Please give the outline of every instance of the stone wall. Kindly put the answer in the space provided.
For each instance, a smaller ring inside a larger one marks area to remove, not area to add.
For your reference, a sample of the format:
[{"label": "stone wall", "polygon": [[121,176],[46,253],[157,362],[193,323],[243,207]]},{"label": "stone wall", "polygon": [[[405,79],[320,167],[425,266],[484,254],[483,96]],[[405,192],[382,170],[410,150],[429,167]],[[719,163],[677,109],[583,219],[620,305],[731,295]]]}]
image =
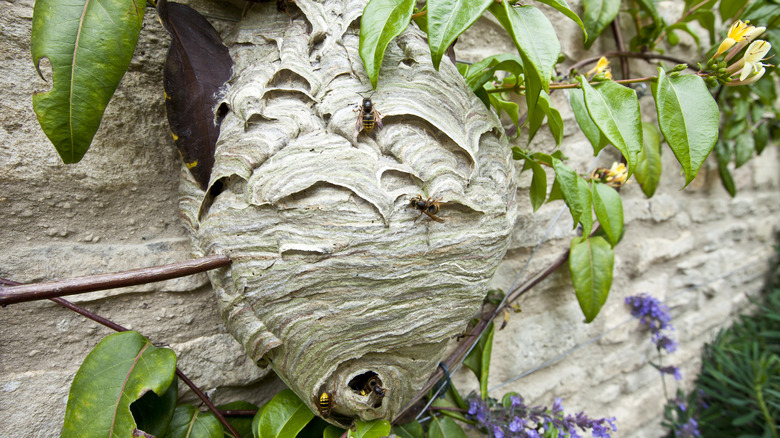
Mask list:
[{"label": "stone wall", "polygon": [[[507,391],[518,391],[534,403],[550,405],[555,397],[563,397],[566,410],[584,410],[594,416],[617,416],[620,437],[658,437],[663,391],[657,373],[648,363],[657,359],[648,334],[630,319],[622,298],[645,291],[668,301],[681,349],[668,360],[682,366],[687,386],[696,373],[702,344],[747,305],[746,296],[760,291],[780,223],[780,158],[776,147],[768,147],[763,155],[734,172],[739,194],[732,200],[720,186],[714,159],[706,162],[699,176],[687,189],[670,150],[664,150],[664,178],[654,198],[647,200],[636,183],[623,189],[627,236],[616,248],[615,279],[609,301],[593,324],[584,325],[566,269],[559,270],[520,299],[521,310],[495,338],[491,388],[530,370],[538,370],[490,393],[497,397]],[[0,52],[0,145],[0,277],[27,283],[130,269],[189,259],[191,246],[177,215],[179,159],[168,132],[161,87],[162,64],[169,38],[149,10],[134,59],[110,105],[90,151],[79,164],[64,166],[40,128],[31,106],[31,94],[46,87],[34,70],[28,50],[33,0],[2,1]],[[148,285],[70,297],[75,302],[176,350],[181,368],[218,403],[242,399],[261,404],[282,388],[281,382],[252,364],[221,324],[205,274]],[[48,301],[12,305],[0,310],[0,435],[11,437],[46,437],[59,435],[71,379],[88,352],[109,330]],[[564,204],[555,201],[532,214],[527,192],[531,177],[521,174],[519,197],[523,203],[510,248],[492,283],[507,291],[530,258],[524,279],[545,268],[566,249],[573,231],[567,210],[554,222]],[[564,117],[566,132],[563,148],[573,167],[584,173],[594,163],[587,141],[577,128],[563,91],[551,95]],[[458,42],[459,59],[485,55],[484,40],[489,39],[494,53],[513,50],[494,23],[486,20]],[[599,52],[582,53],[577,28],[561,15],[554,15],[566,56],[575,61]],[[242,13],[237,7],[201,2],[192,5],[206,14],[221,32]],[[552,139],[543,128],[531,148],[550,151]],[[474,388],[474,378],[461,371],[456,378],[463,393]],[[632,71],[653,74],[654,67],[632,62]],[[652,120],[652,97],[643,97],[646,120]],[[597,163],[607,167],[616,156],[606,151]],[[613,49],[608,35],[599,50]],[[532,252],[545,235],[546,240],[532,258]]]}]

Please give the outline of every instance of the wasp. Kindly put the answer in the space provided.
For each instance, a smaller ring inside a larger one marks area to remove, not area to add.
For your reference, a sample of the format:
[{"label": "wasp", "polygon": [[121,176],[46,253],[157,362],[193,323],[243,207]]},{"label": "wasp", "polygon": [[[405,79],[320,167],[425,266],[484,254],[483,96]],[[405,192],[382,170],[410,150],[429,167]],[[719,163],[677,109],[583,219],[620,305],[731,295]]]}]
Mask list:
[{"label": "wasp", "polygon": [[386,395],[387,389],[381,386],[379,381],[377,377],[371,377],[367,382],[364,391],[368,392],[372,392],[377,395],[379,401]]},{"label": "wasp", "polygon": [[329,392],[323,392],[320,396],[318,400],[315,400],[315,403],[317,406],[321,417],[326,418],[330,416],[333,401],[332,396]]},{"label": "wasp", "polygon": [[358,109],[359,113],[356,124],[356,132],[359,133],[361,129],[361,125],[366,134],[370,134],[376,125],[380,130],[383,126],[380,113],[376,109],[371,99],[373,95],[366,97],[359,93],[358,94],[363,98],[362,103],[358,105]]},{"label": "wasp", "polygon": [[444,222],[444,220],[434,215],[439,212],[440,206],[443,204],[437,200],[433,200],[430,198],[424,200],[420,194],[410,199],[410,207],[420,211],[420,215],[415,220],[419,219],[423,214],[425,214],[432,219],[438,222]]}]

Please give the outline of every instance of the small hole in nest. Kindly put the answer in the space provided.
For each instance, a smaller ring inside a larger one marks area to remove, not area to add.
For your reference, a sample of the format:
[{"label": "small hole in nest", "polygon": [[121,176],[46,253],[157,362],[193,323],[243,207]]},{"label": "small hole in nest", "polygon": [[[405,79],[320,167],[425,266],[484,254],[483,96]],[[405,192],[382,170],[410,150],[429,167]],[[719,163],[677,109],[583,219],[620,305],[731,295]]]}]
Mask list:
[{"label": "small hole in nest", "polygon": [[354,392],[363,396],[370,397],[370,399],[373,403],[373,408],[379,408],[382,404],[383,399],[386,395],[387,389],[382,386],[383,384],[378,375],[374,371],[369,371],[356,376],[351,379],[348,385]]},{"label": "small hole in nest", "polygon": [[411,58],[406,58],[402,60],[402,63],[407,66],[411,67],[416,62]]},{"label": "small hole in nest", "polygon": [[217,125],[220,125],[223,120],[230,110],[229,104],[222,102],[217,109],[216,114],[216,119]]}]

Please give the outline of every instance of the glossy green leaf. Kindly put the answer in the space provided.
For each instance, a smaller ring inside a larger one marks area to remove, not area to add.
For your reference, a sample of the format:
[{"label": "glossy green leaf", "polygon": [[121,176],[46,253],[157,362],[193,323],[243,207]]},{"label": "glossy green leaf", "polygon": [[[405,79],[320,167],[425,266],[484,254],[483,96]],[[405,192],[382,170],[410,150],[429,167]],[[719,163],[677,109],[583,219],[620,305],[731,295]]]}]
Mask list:
[{"label": "glossy green leaf", "polygon": [[578,301],[585,317],[585,323],[593,321],[606,301],[611,286],[614,261],[614,253],[609,243],[601,237],[583,238],[572,239],[569,260],[569,266],[572,280]]},{"label": "glossy green leaf", "polygon": [[[572,216],[575,227],[580,222],[583,226],[583,235],[589,235],[592,229],[593,222],[592,215],[592,207],[590,189],[587,182],[570,168],[564,164],[557,158],[553,158],[553,167],[556,173],[556,182],[564,200],[569,208]],[[552,191],[555,192],[555,185]],[[551,191],[551,199],[553,194]]]},{"label": "glossy green leaf", "polygon": [[162,436],[165,432],[174,414],[178,395],[178,379],[173,379],[171,383],[163,395],[158,397],[153,391],[149,391],[138,400],[130,405],[131,412],[136,422],[138,429],[155,436]]},{"label": "glossy green leaf", "polygon": [[331,425],[319,417],[315,416],[298,434],[295,438],[322,438],[325,431],[325,429]]},{"label": "glossy green leaf", "polygon": [[740,12],[747,2],[747,0],[721,0],[719,4],[719,12],[721,17],[724,22],[730,21],[736,18],[737,13]]},{"label": "glossy green leaf", "polygon": [[717,160],[719,173],[722,185],[730,195],[732,197],[736,196],[736,186],[728,166],[729,162],[730,163],[733,152],[728,142],[719,140],[716,144],[715,149],[715,153]]},{"label": "glossy green leaf", "polygon": [[349,437],[360,438],[383,438],[388,436],[391,431],[391,424],[386,420],[375,420],[367,422],[358,419],[355,424],[355,430],[350,430]]},{"label": "glossy green leaf", "polygon": [[618,13],[621,4],[620,0],[583,0],[583,6],[584,10],[582,19],[589,39],[585,43],[585,48],[589,49],[593,43],[608,25],[614,20]]},{"label": "glossy green leaf", "polygon": [[701,77],[694,75],[682,75],[670,78],[660,67],[658,81],[652,85],[658,116],[658,122],[665,139],[683,168],[686,178],[686,186],[694,179],[704,161],[711,152],[718,137],[719,109]]},{"label": "glossy green leaf", "polygon": [[638,156],[638,160],[634,176],[640,185],[643,192],[649,198],[653,196],[659,183],[662,170],[662,165],[660,144],[661,140],[659,131],[653,123],[642,122],[643,134],[643,147]]},{"label": "glossy green leaf", "polygon": [[696,43],[697,47],[701,47],[701,42],[698,33],[692,29],[687,23],[677,23],[667,27],[669,42],[673,45],[677,45],[679,42],[679,37],[677,37],[677,40],[673,42],[671,36],[675,30],[680,30],[685,32],[689,34],[693,38],[695,43]]},{"label": "glossy green leaf", "polygon": [[754,144],[756,152],[759,156],[762,153],[769,141],[769,128],[767,123],[761,123],[754,127],[753,135],[754,139]]},{"label": "glossy green leaf", "polygon": [[258,421],[258,435],[265,438],[278,438],[293,437],[298,434],[314,416],[311,410],[298,397],[292,390],[286,389],[276,395],[265,405]]},{"label": "glossy green leaf", "polygon": [[400,425],[392,426],[392,433],[401,438],[426,438],[421,424],[416,420]]},{"label": "glossy green leaf", "polygon": [[593,147],[595,156],[605,147],[610,143],[601,132],[598,127],[593,121],[588,113],[584,98],[584,94],[582,89],[577,88],[568,90],[570,104],[576,120],[582,131]]},{"label": "glossy green leaf", "polygon": [[682,22],[687,22],[698,21],[701,26],[708,31],[710,44],[714,44],[716,39],[715,28],[715,24],[716,20],[715,15],[711,10],[707,10],[700,8],[692,14],[682,17]]},{"label": "glossy green leaf", "polygon": [[651,19],[654,24],[662,26],[664,25],[664,21],[659,12],[657,8],[654,0],[635,0],[640,9],[646,13]]},{"label": "glossy green leaf", "polygon": [[345,430],[332,425],[329,425],[325,430],[323,434],[323,438],[339,438],[344,434]]},{"label": "glossy green leaf", "polygon": [[441,59],[447,49],[455,40],[459,36],[477,20],[492,2],[494,0],[428,0],[427,5],[427,18],[428,40],[434,67],[438,70]]},{"label": "glossy green leaf", "polygon": [[632,174],[637,160],[637,155],[642,147],[642,133],[639,103],[634,90],[611,81],[603,82],[596,88],[590,85],[584,77],[580,76],[580,81],[583,87],[585,103],[591,118],[611,144],[621,151],[627,162],[629,176]]},{"label": "glossy green leaf", "polygon": [[[247,438],[253,436],[252,426],[253,418],[252,416],[236,416],[224,415],[225,418],[243,438]],[[239,410],[258,410],[258,406],[245,401],[237,401],[218,406],[217,407],[220,411]],[[224,429],[224,433],[226,438],[232,437],[227,429]]]},{"label": "glossy green leaf", "polygon": [[529,138],[528,143],[530,143],[540,127],[544,119],[547,119],[549,129],[556,141],[556,146],[559,146],[563,138],[563,121],[559,111],[552,107],[549,95],[546,92],[542,91],[539,96],[536,109],[529,117]]},{"label": "glossy green leaf", "polygon": [[591,190],[593,207],[600,225],[608,237],[609,241],[613,247],[619,242],[623,232],[623,209],[621,197],[617,191],[608,185],[594,181],[591,186]]},{"label": "glossy green leaf", "polygon": [[488,94],[491,105],[495,108],[498,115],[501,115],[502,111],[506,113],[515,125],[518,125],[519,121],[519,107],[516,103],[502,99],[497,93],[490,93]]},{"label": "glossy green leaf", "polygon": [[176,409],[166,434],[164,438],[222,438],[224,435],[220,421],[210,412],[200,412],[195,406],[189,405],[179,405]]},{"label": "glossy green leaf", "polygon": [[491,323],[482,335],[476,346],[472,350],[466,358],[463,363],[468,368],[475,374],[480,383],[480,391],[483,399],[487,399],[487,386],[490,362],[492,350],[492,344],[494,329],[493,323]]},{"label": "glossy green leaf", "polygon": [[755,144],[753,136],[748,133],[746,133],[737,137],[735,143],[735,160],[736,168],[740,167],[749,161],[752,157],[755,151]]},{"label": "glossy green leaf", "polygon": [[588,35],[584,25],[582,21],[578,15],[571,10],[566,0],[536,0],[541,3],[545,4],[557,10],[576,23],[582,29],[583,33],[583,41],[587,41]]},{"label": "glossy green leaf", "polygon": [[32,25],[31,48],[33,62],[42,76],[39,66],[42,58],[48,59],[52,69],[52,85],[51,90],[33,95],[33,107],[43,131],[51,141],[64,163],[76,163],[84,156],[97,130],[107,105],[129,65],[139,36],[145,9],[145,2],[130,0],[107,0],[100,2],[89,0],[62,1],[58,0],[36,0],[34,8]]},{"label": "glossy green leaf", "polygon": [[428,438],[466,438],[466,435],[462,428],[453,420],[447,417],[438,417],[434,416],[431,420],[428,433]]},{"label": "glossy green leaf", "polygon": [[359,40],[359,52],[369,78],[373,88],[376,88],[381,65],[388,43],[408,27],[415,4],[415,0],[370,0],[364,9],[361,21]]},{"label": "glossy green leaf", "polygon": [[495,77],[495,71],[506,71],[514,75],[521,75],[523,71],[522,59],[513,54],[498,54],[486,58],[471,65],[466,68],[465,72],[462,73],[470,89],[475,92],[483,87],[485,83]]},{"label": "glossy green leaf", "polygon": [[130,436],[137,425],[131,413],[130,405],[149,390],[161,395],[168,389],[175,377],[176,357],[172,350],[154,347],[148,339],[133,331],[128,331],[109,335],[99,342],[82,363],[72,382],[68,399],[62,433],[62,437],[73,437],[84,438],[93,437]]},{"label": "glossy green leaf", "polygon": [[549,91],[549,83],[553,74],[553,69],[557,61],[561,48],[555,29],[546,17],[536,8],[528,6],[521,6],[513,7],[508,2],[494,3],[488,9],[497,18],[499,22],[507,31],[514,42],[520,54],[524,66],[526,98],[529,114],[534,111],[541,90]]},{"label": "glossy green leaf", "polygon": [[[519,148],[513,147],[513,154],[516,159],[525,159],[523,170],[524,171],[530,168],[533,172],[530,190],[530,196],[532,207],[534,212],[544,203],[547,193],[547,183],[546,172],[539,162],[521,152],[516,152],[515,150],[519,151]],[[520,158],[517,157],[519,153]]]}]

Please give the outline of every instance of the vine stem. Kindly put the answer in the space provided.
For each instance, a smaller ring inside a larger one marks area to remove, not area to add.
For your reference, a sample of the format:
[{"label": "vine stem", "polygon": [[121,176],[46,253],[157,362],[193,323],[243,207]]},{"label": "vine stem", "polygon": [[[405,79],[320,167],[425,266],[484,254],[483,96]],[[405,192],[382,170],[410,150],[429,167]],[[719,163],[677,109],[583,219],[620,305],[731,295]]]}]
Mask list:
[{"label": "vine stem", "polygon": [[[585,60],[580,61],[569,67],[569,71],[583,67],[583,66],[597,62],[602,57],[610,58],[613,57],[624,57],[641,59],[649,62],[652,60],[657,59],[664,60],[678,64],[684,64],[688,65],[691,64],[681,59],[666,55],[642,52],[624,51],[619,50],[615,51],[607,52],[599,56],[583,59]],[[689,66],[688,68],[695,71],[696,69]]]},{"label": "vine stem", "polygon": [[52,282],[14,286],[0,286],[0,306],[22,302],[46,299],[63,296],[143,284],[177,278],[229,265],[231,261],[227,256],[221,255],[208,256],[167,265],[156,266],[115,273],[96,275]]},{"label": "vine stem", "polygon": [[[613,80],[615,83],[624,84],[644,82],[651,82],[658,79],[654,76],[630,79]],[[549,86],[550,90],[559,89],[568,89],[579,88],[582,86],[578,83],[551,83]],[[526,87],[518,86],[510,86],[508,87],[502,87],[486,90],[487,93],[496,93],[519,90],[524,90]],[[600,81],[588,81],[592,84],[600,83]]]},{"label": "vine stem", "polygon": [[[176,366],[176,374],[203,402],[208,408],[217,418],[224,427],[236,438],[241,438],[241,436],[225,418],[202,391]],[[86,309],[76,305],[60,297],[51,297],[50,300],[89,319],[101,324],[118,332],[128,331],[128,329],[106,318],[96,314]],[[0,284],[16,287],[20,287],[24,286],[22,283],[0,278]]]}]

